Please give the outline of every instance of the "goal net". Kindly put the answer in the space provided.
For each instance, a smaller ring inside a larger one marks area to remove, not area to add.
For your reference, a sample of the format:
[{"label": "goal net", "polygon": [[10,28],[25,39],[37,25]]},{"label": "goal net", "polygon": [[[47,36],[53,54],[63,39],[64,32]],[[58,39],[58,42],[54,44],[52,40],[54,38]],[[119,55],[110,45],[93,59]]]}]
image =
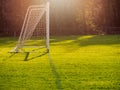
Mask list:
[{"label": "goal net", "polygon": [[47,4],[41,5],[33,5],[28,7],[25,17],[21,31],[18,42],[16,46],[13,50],[10,51],[13,52],[33,52],[41,50],[42,51],[47,50],[45,51],[49,52],[49,1]]}]

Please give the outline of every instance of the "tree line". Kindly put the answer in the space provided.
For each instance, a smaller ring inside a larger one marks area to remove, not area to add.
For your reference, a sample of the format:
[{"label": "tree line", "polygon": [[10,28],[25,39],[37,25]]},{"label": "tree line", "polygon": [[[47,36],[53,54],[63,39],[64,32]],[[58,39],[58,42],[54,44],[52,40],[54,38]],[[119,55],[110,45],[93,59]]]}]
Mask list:
[{"label": "tree line", "polygon": [[[51,35],[64,35],[91,34],[120,34],[120,9],[119,11],[120,5],[120,0],[68,0],[51,0],[50,13],[50,21]],[[41,0],[0,0],[0,35],[3,36],[5,35],[18,36],[20,32],[24,18],[26,11],[27,7],[30,5],[35,4],[39,4],[43,3],[43,0],[39,1]]]}]

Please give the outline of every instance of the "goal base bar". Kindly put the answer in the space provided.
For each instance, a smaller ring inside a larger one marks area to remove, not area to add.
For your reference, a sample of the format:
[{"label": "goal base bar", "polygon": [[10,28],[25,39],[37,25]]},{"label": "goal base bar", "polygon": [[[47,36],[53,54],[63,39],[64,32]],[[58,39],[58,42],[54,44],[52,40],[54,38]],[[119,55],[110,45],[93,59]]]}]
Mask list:
[{"label": "goal base bar", "polygon": [[[40,47],[34,46],[25,46],[27,47],[22,48],[18,49],[15,49],[18,47],[16,47],[8,53],[29,53],[27,52],[32,53],[37,53],[48,52],[49,54],[49,49],[48,49],[44,46],[38,46]],[[27,49],[30,48],[31,50],[25,50],[25,48]],[[44,50],[39,50],[42,49]],[[34,48],[35,49],[33,49],[33,48]],[[32,48],[32,49],[31,49],[31,48]]]}]

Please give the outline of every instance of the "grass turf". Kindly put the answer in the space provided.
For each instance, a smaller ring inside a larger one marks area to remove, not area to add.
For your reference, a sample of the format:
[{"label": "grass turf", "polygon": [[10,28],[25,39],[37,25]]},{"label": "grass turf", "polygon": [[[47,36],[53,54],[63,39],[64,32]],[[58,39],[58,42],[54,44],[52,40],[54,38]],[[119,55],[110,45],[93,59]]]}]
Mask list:
[{"label": "grass turf", "polygon": [[120,35],[109,35],[101,36],[92,35],[88,36],[63,36],[51,37],[51,47],[50,54],[46,54],[44,55],[40,53],[31,53],[28,59],[28,61],[24,61],[25,56],[26,54],[25,53],[21,53],[10,56],[11,54],[7,52],[12,49],[15,45],[17,39],[9,38],[0,38],[0,90],[120,90],[120,39]]}]

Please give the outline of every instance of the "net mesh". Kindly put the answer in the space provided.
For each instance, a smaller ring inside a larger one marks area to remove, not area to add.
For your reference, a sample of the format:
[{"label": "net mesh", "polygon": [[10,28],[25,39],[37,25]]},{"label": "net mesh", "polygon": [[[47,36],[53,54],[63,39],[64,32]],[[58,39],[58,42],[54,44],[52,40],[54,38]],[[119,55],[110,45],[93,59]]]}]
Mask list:
[{"label": "net mesh", "polygon": [[[47,35],[46,28],[46,15],[47,11],[45,5],[44,7],[42,6],[30,6],[27,11],[24,21],[20,36],[18,42],[17,46],[10,52],[19,52],[24,51],[28,52],[33,51],[37,49],[43,48],[44,46],[44,49],[47,45],[46,44],[46,33]],[[29,49],[27,48],[30,47]]]}]

